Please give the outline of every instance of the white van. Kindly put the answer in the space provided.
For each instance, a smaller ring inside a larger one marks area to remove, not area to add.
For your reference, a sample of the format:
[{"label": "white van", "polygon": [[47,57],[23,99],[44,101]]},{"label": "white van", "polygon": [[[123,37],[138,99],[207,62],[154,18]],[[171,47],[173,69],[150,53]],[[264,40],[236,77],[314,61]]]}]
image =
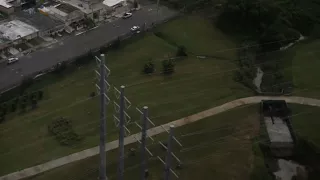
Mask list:
[{"label": "white van", "polygon": [[7,64],[11,64],[18,61],[18,58],[14,57],[10,58],[9,57]]}]

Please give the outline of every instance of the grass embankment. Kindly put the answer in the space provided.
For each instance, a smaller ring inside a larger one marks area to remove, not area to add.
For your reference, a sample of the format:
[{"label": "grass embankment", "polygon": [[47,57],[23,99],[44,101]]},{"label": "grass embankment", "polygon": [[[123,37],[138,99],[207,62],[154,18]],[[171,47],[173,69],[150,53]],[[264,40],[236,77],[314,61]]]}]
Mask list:
[{"label": "grass embankment", "polygon": [[[256,180],[268,177],[267,171],[264,165],[263,156],[260,151],[257,143],[253,143],[253,139],[258,135],[259,127],[258,105],[252,105],[238,108],[207,118],[195,123],[180,127],[175,129],[175,136],[183,143],[183,148],[179,148],[176,144],[174,150],[175,154],[182,160],[183,164],[181,171],[174,168],[177,163],[173,163],[173,167],[180,177],[180,179],[190,180],[197,179],[237,179],[242,180],[254,179]],[[79,179],[93,180],[97,178],[98,174],[98,156],[90,158],[61,167],[29,179],[29,180],[74,179],[81,180]],[[125,160],[125,179],[136,180],[140,179],[139,156],[138,151],[135,157],[127,156]],[[150,178],[154,180],[163,179],[163,166],[157,158],[149,158],[148,163]],[[113,151],[107,154],[108,160],[107,170],[109,179],[116,179],[117,157],[117,151]],[[151,152],[164,158],[164,153],[159,144],[148,144]],[[168,134],[161,134],[154,139],[159,140],[165,140]],[[128,149],[133,147],[140,151],[136,143],[135,145],[126,146],[126,153],[129,153]],[[173,158],[172,162],[176,162]],[[173,175],[170,176],[175,179]]]},{"label": "grass embankment", "polygon": [[[107,52],[107,64],[111,71],[109,82],[117,87],[121,85],[126,85],[126,97],[135,105],[127,111],[134,118],[131,120],[138,120],[138,113],[134,110],[134,106],[149,106],[150,112],[150,117],[157,125],[177,119],[240,97],[252,95],[249,90],[232,80],[232,69],[237,68],[230,59],[235,59],[236,51],[215,52],[222,49],[236,47],[237,45],[207,22],[197,17],[182,17],[158,28],[178,44],[186,46],[188,52],[210,55],[222,58],[198,59],[191,54],[187,58],[176,61],[176,72],[170,77],[161,76],[161,59],[176,55],[176,47],[150,33],[122,44],[119,50]],[[41,80],[46,84],[44,89],[46,98],[40,102],[37,109],[20,115],[11,113],[0,127],[0,142],[1,146],[0,155],[0,175],[2,175],[44,162],[97,145],[99,141],[99,105],[97,97],[90,99],[89,94],[95,90],[95,75],[93,71],[97,66],[93,62],[85,66],[80,67],[62,78],[55,79],[52,83],[47,83],[46,79]],[[71,120],[74,131],[84,139],[77,144],[72,146],[61,146],[48,132],[47,126],[59,117],[65,117]],[[114,113],[112,102],[108,110],[108,141],[113,140],[117,138],[118,133],[112,119]],[[149,76],[140,74],[145,61],[150,58],[154,59],[156,66],[156,71],[154,75]],[[115,102],[112,90],[108,93]],[[134,127],[129,124],[128,128],[134,131]],[[31,89],[39,86],[38,82]]]}]

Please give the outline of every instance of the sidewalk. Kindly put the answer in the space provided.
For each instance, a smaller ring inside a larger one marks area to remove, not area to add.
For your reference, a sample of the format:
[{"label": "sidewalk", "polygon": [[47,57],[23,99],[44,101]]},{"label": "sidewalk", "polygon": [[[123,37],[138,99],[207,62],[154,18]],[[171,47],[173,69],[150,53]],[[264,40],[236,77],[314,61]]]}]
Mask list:
[{"label": "sidewalk", "polygon": [[[259,103],[263,100],[284,100],[288,103],[291,103],[307,105],[320,107],[320,100],[316,99],[301,97],[295,97],[281,96],[277,97],[259,96],[253,96],[239,99],[217,106],[190,116],[179,119],[150,129],[147,132],[149,136],[154,136],[159,134],[165,132],[165,130],[169,130],[169,126],[173,124],[176,127],[178,127],[195,122],[208,117],[224,112],[243,105],[254,104]],[[73,162],[91,157],[99,154],[99,146],[92,148],[82,151],[51,161],[16,172],[0,177],[0,180],[17,180],[28,177],[33,176],[38,174]],[[132,135],[125,138],[124,143],[126,145],[136,142],[141,137],[141,133],[137,133]],[[106,143],[106,151],[109,151],[118,148],[118,140]]]}]

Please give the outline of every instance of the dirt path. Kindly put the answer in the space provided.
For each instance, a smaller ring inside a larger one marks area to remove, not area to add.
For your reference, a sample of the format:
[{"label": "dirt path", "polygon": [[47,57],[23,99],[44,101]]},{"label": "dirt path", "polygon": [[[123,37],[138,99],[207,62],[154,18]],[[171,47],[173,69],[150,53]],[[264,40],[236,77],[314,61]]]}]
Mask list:
[{"label": "dirt path", "polygon": [[[284,100],[288,103],[291,103],[307,105],[320,107],[320,100],[316,99],[302,97],[288,96],[279,97],[257,96],[248,97],[235,100],[209,109],[190,116],[186,117],[155,127],[148,130],[148,135],[153,136],[165,132],[165,129],[168,130],[170,125],[174,125],[178,127],[201,120],[202,119],[224,112],[243,105],[254,104],[261,102],[261,100]],[[99,154],[99,146],[82,151],[54,160],[35,166],[0,177],[0,180],[17,180],[29,177],[73,162],[91,157]],[[133,143],[137,141],[135,137],[139,138],[141,133],[137,133],[132,135],[125,138],[125,145]],[[106,143],[106,151],[109,151],[118,148],[118,140]]]}]

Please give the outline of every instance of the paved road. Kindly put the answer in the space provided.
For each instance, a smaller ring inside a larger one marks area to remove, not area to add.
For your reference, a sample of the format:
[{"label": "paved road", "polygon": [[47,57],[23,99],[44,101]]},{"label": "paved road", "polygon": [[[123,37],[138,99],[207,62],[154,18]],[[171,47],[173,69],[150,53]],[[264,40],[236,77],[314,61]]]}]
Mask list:
[{"label": "paved road", "polygon": [[[288,103],[293,103],[314,106],[320,107],[320,100],[316,99],[301,97],[277,97],[257,96],[253,96],[255,97],[250,97],[238,99],[210,109],[200,112],[196,114],[173,121],[166,124],[149,129],[147,133],[149,136],[153,136],[162,133],[166,130],[168,130],[170,125],[175,125],[175,127],[178,127],[195,122],[208,117],[227,111],[240,106],[259,103],[263,100],[284,100]],[[99,146],[92,148],[54,160],[16,172],[0,177],[0,180],[18,180],[24,178],[30,177],[55,168],[71,163],[76,161],[85,159],[99,154]],[[124,144],[127,145],[136,142],[141,136],[140,132],[132,135],[125,138]],[[118,140],[106,143],[106,151],[109,151],[118,148]]]},{"label": "paved road", "polygon": [[159,11],[159,15],[157,18],[156,5],[151,4],[144,7],[140,10],[134,13],[134,15],[130,18],[125,20],[121,19],[115,21],[111,23],[105,24],[95,29],[80,35],[68,38],[59,43],[57,43],[51,47],[42,49],[20,59],[18,63],[8,66],[0,68],[0,90],[6,89],[21,82],[23,76],[27,76],[40,71],[51,67],[59,62],[69,60],[75,57],[90,51],[90,49],[97,49],[118,37],[119,35],[129,33],[130,29],[133,25],[139,25],[141,26],[145,23],[150,26],[153,22],[166,20],[177,14],[173,11],[165,7],[160,7]]}]

